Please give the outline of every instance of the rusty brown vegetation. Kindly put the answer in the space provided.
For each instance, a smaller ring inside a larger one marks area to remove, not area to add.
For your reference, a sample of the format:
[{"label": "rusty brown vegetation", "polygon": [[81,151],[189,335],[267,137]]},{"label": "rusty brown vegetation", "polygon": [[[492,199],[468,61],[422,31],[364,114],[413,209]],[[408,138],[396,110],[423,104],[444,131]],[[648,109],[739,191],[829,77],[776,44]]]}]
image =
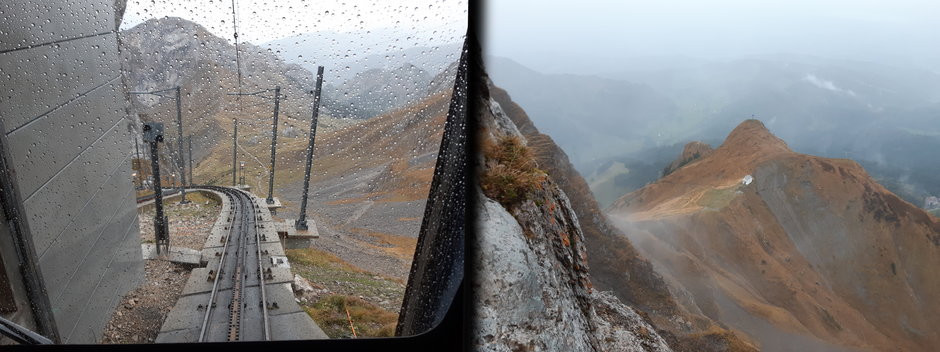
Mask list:
[{"label": "rusty brown vegetation", "polygon": [[516,136],[501,136],[494,142],[484,141],[484,154],[487,161],[481,180],[481,186],[484,193],[489,197],[505,205],[513,205],[526,199],[529,193],[537,189],[545,177],[544,173],[537,168],[536,162],[529,148],[525,146],[520,138]]},{"label": "rusty brown vegetation", "polygon": [[345,295],[330,295],[320,300],[312,306],[304,306],[305,310],[321,327],[328,336],[335,338],[353,335],[350,326],[350,319],[355,329],[357,337],[393,337],[399,314],[392,313],[359,298]]}]

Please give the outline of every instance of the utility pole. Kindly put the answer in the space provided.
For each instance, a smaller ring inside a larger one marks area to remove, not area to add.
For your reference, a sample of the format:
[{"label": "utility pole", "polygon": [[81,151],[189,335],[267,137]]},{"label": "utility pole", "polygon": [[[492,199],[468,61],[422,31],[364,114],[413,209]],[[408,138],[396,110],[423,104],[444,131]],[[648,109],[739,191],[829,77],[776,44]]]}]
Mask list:
[{"label": "utility pole", "polygon": [[244,161],[241,161],[239,167],[240,165],[239,172],[240,177],[239,178],[239,184],[246,184],[245,177],[244,173],[245,163]]},{"label": "utility pole", "polygon": [[[182,172],[184,165],[183,161],[182,146],[183,135],[182,132],[181,107],[181,88],[177,86],[175,87],[161,90],[142,92],[129,92],[129,94],[143,94],[156,95],[162,97],[168,97],[165,95],[161,94],[172,90],[175,91],[174,97],[176,101],[177,117],[178,141],[179,145],[178,148],[177,161],[176,165]],[[183,189],[182,199],[179,204],[184,204],[188,203],[185,197],[185,189]],[[161,131],[161,139],[162,137],[162,129]]]},{"label": "utility pole", "polygon": [[140,190],[143,186],[141,161],[139,148],[139,144],[137,140],[137,134],[134,135],[135,149],[136,155],[135,164],[137,169],[135,174],[137,183],[135,186],[135,190]]},{"label": "utility pole", "polygon": [[180,86],[176,86],[175,91],[177,110],[178,143],[178,154],[177,163],[180,173],[180,188],[182,193],[181,198],[182,198],[179,204],[186,204],[190,202],[186,199],[185,178],[186,173],[185,168],[185,161],[183,151],[183,137],[181,113],[181,90]]},{"label": "utility pole", "polygon": [[[280,86],[276,86],[272,89],[267,89],[251,93],[228,93],[228,95],[245,96],[259,95],[266,92],[274,91],[274,118],[272,130],[272,136],[271,169],[269,175],[269,190],[266,201],[269,205],[275,203],[272,196],[273,192],[274,169],[276,153],[276,138],[277,124],[279,112],[279,102],[281,97],[280,90]],[[233,184],[236,184],[236,150],[233,149]],[[237,138],[237,119],[235,122],[235,132],[232,138]],[[237,140],[233,144],[237,149]]]},{"label": "utility pole", "polygon": [[237,151],[237,142],[238,128],[237,117],[233,119],[234,130],[233,135],[233,157],[232,161],[233,161],[232,165],[233,179],[233,187],[237,187],[238,185],[236,178]]},{"label": "utility pole", "polygon": [[168,254],[169,250],[169,233],[167,223],[167,219],[164,214],[159,162],[159,152],[158,143],[163,141],[163,123],[145,123],[143,129],[143,139],[150,144],[152,174],[153,178],[153,187],[155,194],[156,215],[154,221],[156,249],[159,256],[161,253],[161,246]]},{"label": "utility pole", "polygon": [[271,157],[271,165],[269,173],[269,180],[268,195],[266,199],[266,204],[274,204],[273,193],[273,186],[275,169],[276,153],[276,149],[277,129],[279,110],[280,86],[276,86],[274,90],[274,115],[272,127]]},{"label": "utility pole", "polygon": [[189,186],[192,186],[193,182],[193,172],[192,151],[192,135],[190,134],[187,138],[188,149],[189,169]]},{"label": "utility pole", "polygon": [[300,230],[308,230],[308,225],[306,221],[306,207],[308,199],[309,184],[312,162],[312,158],[315,142],[315,138],[318,116],[318,111],[320,103],[320,94],[324,69],[323,66],[318,66],[317,79],[314,94],[314,99],[311,126],[310,128],[305,169],[304,183],[299,216],[295,223],[295,229]]}]

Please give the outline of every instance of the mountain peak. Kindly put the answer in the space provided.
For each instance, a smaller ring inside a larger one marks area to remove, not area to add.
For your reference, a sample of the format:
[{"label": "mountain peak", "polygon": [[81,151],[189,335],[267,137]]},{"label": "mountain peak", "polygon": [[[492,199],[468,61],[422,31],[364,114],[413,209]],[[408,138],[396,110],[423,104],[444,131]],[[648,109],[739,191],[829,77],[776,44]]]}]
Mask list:
[{"label": "mountain peak", "polygon": [[752,150],[756,152],[766,153],[771,152],[791,152],[785,141],[772,134],[761,121],[756,119],[749,119],[744,121],[731,131],[720,148],[725,149],[730,148]]}]

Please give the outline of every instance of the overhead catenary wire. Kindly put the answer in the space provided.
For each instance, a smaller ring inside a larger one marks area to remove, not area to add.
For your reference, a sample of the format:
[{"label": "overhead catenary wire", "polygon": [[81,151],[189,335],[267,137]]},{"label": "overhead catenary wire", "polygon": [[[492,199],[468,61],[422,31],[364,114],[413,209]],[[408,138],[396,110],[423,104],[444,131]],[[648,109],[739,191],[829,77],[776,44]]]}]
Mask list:
[{"label": "overhead catenary wire", "polygon": [[232,0],[233,29],[234,36],[236,63],[237,76],[238,92],[241,93],[242,81],[242,75],[240,67],[240,57],[238,37],[236,8],[237,8],[236,0]]}]

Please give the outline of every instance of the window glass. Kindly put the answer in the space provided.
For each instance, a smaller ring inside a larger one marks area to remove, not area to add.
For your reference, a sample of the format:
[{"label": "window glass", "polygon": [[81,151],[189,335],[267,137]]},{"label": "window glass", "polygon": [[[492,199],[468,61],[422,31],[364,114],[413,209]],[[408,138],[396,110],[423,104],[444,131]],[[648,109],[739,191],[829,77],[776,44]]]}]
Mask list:
[{"label": "window glass", "polygon": [[[9,234],[25,247],[12,258],[35,269],[14,273],[33,285],[29,302],[41,316],[19,315],[14,320],[59,343],[131,343],[393,337],[439,150],[467,26],[467,1],[214,1],[202,2],[133,0],[129,1],[17,1],[0,4],[0,82],[5,93],[0,102],[2,152],[13,171],[2,176],[16,192],[6,197],[22,208],[22,226]],[[0,269],[0,312],[16,303],[4,288],[9,284]]]}]

